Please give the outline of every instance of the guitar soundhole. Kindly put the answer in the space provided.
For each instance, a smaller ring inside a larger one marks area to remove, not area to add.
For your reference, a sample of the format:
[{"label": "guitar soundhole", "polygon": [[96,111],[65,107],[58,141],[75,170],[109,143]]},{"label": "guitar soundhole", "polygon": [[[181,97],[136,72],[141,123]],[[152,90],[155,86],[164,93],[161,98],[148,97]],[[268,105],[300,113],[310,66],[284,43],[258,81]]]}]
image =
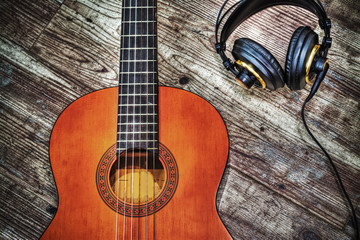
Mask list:
[{"label": "guitar soundhole", "polygon": [[129,204],[143,204],[151,201],[157,197],[163,188],[166,180],[165,171],[161,161],[157,158],[153,152],[142,149],[130,149],[121,153],[119,158],[113,164],[110,171],[109,181],[114,194],[116,195],[118,199]]},{"label": "guitar soundhole", "polygon": [[159,142],[159,150],[157,156],[151,151],[143,149],[129,149],[123,152],[117,157],[115,144],[106,151],[99,162],[96,173],[96,183],[99,194],[102,199],[110,208],[118,213],[126,216],[137,217],[148,216],[158,211],[166,205],[171,199],[175,193],[179,179],[179,174],[176,162],[170,151],[163,145]]}]

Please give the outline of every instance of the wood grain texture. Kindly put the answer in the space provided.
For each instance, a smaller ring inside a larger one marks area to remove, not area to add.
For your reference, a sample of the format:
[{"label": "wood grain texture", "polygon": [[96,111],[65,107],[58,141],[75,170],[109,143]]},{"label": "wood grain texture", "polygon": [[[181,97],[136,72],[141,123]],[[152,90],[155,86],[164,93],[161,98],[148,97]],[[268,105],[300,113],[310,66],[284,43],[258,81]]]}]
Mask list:
[{"label": "wood grain texture", "polygon": [[[305,90],[293,92],[286,88],[272,92],[253,89],[247,92],[238,86],[231,75],[223,69],[220,59],[214,51],[214,29],[216,14],[222,2],[217,0],[205,1],[158,1],[159,63],[160,84],[184,89],[197,94],[209,101],[221,114],[227,126],[230,142],[229,164],[218,197],[220,214],[234,239],[309,239],[309,235],[322,239],[350,239],[352,231],[346,204],[338,189],[333,173],[323,155],[305,132],[300,120],[300,108],[311,86],[307,86]],[[1,19],[0,55],[1,96],[0,173],[0,239],[37,239],[50,221],[52,215],[46,211],[47,205],[56,206],[57,196],[48,161],[48,143],[52,127],[57,117],[66,106],[79,97],[95,90],[117,85],[118,70],[121,10],[121,1],[70,1],[65,1],[51,16],[45,12],[18,11],[26,20],[34,17],[39,20],[11,27],[7,24],[18,21],[20,15],[6,14],[6,20]],[[325,6],[333,24],[332,32],[333,46],[329,53],[330,69],[318,93],[307,107],[306,114],[310,127],[333,158],[338,167],[353,203],[358,206],[360,191],[360,123],[359,108],[360,68],[359,5],[358,1],[327,0]],[[316,18],[307,12],[295,7],[280,6],[262,11],[246,21],[231,37],[228,43],[229,48],[237,37],[248,37],[262,44],[284,65],[288,43],[294,30],[300,25],[309,25],[320,33]],[[29,35],[21,33],[28,30],[31,23],[37,30]],[[13,1],[14,9],[24,9],[22,3]]]},{"label": "wood grain texture", "polygon": [[25,1],[8,0],[0,2],[0,34],[7,37],[7,38],[28,49],[31,47],[45,28],[61,5],[62,0],[56,1],[57,0],[46,1],[48,0],[32,1],[25,0]]},{"label": "wood grain texture", "polygon": [[227,159],[228,145],[228,139],[225,126],[219,114],[213,107],[200,97],[185,91],[177,89],[162,87],[159,91],[159,141],[166,146],[174,157],[179,171],[178,176],[179,180],[175,194],[165,206],[154,214],[147,217],[136,218],[126,217],[116,213],[107,206],[100,197],[95,181],[96,170],[102,156],[116,141],[117,124],[118,88],[110,88],[94,92],[79,99],[69,106],[58,119],[52,132],[50,144],[50,157],[59,195],[59,208],[54,220],[41,239],[111,239],[115,237],[129,239],[210,239],[231,239],[217,214],[215,203],[216,191]]}]

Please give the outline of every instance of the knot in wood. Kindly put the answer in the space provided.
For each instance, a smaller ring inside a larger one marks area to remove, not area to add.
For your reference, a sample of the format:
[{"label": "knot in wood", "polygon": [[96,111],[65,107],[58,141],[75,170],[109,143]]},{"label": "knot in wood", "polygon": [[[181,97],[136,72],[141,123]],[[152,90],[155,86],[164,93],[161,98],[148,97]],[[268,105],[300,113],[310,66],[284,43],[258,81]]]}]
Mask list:
[{"label": "knot in wood", "polygon": [[314,232],[310,230],[305,230],[301,232],[300,235],[300,239],[305,240],[321,240],[321,237],[320,237]]}]

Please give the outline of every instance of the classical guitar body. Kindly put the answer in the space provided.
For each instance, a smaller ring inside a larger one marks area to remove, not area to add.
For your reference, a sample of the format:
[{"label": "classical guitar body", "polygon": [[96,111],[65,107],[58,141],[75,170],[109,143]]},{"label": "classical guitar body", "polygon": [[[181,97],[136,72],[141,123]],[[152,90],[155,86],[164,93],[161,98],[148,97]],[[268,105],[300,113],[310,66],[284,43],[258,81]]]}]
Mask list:
[{"label": "classical guitar body", "polygon": [[[231,238],[218,216],[215,203],[216,192],[227,160],[228,150],[228,138],[225,126],[218,112],[208,103],[197,95],[176,88],[158,87],[158,151],[150,145],[149,149],[131,147],[126,150],[117,152],[117,134],[119,129],[118,112],[118,103],[119,87],[100,90],[82,97],[66,108],[58,119],[52,132],[50,144],[50,158],[59,196],[58,210],[52,222],[41,238],[50,240],[59,239],[174,239],[185,240],[194,239],[198,240],[207,239],[222,240]],[[148,127],[149,132],[154,131]]]}]

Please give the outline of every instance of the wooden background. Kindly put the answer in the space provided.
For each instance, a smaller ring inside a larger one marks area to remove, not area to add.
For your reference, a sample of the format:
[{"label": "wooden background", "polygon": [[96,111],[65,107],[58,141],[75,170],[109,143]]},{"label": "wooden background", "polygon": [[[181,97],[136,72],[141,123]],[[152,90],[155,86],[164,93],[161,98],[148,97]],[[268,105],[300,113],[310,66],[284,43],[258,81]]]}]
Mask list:
[{"label": "wooden background", "polygon": [[[158,5],[159,80],[161,85],[185,89],[203,97],[219,110],[227,126],[231,144],[228,164],[218,197],[220,215],[234,239],[350,239],[353,232],[346,203],[339,191],[333,172],[324,156],[306,133],[300,119],[301,105],[310,90],[308,85],[305,90],[291,92],[287,87],[273,92],[255,89],[244,91],[234,80],[233,76],[224,70],[214,48],[214,28],[217,12],[222,4],[222,0],[159,0]],[[49,138],[53,124],[67,105],[85,94],[101,88],[116,86],[118,80],[121,1],[117,0],[21,0],[1,0],[0,5],[0,132],[0,239],[38,239],[51,220],[53,208],[57,206],[57,194],[50,167],[48,155]],[[333,44],[329,54],[330,69],[318,93],[308,105],[306,113],[310,127],[336,163],[353,203],[358,207],[360,196],[360,127],[359,104],[360,80],[360,2],[356,0],[326,0],[324,4],[333,24],[332,32]],[[239,37],[249,37],[261,43],[273,53],[283,66],[288,44],[294,30],[301,25],[309,25],[320,33],[316,17],[300,8],[283,6],[268,9],[250,18],[231,36],[231,41]]]}]

